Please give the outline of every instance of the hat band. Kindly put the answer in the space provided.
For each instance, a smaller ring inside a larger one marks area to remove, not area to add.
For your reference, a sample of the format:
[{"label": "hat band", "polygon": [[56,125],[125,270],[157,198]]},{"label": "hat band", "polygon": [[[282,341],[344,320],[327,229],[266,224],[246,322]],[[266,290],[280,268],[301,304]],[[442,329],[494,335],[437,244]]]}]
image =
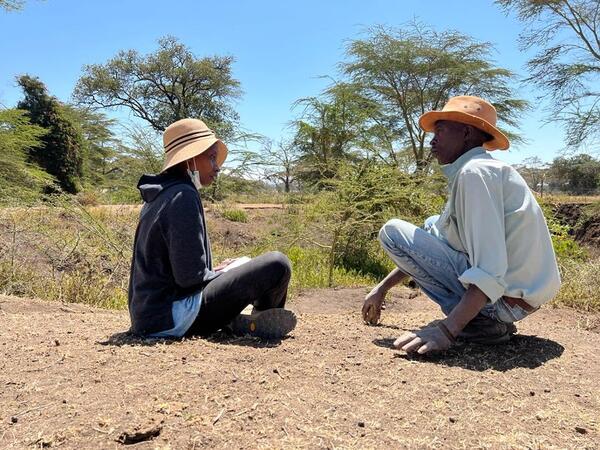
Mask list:
[{"label": "hat band", "polygon": [[199,131],[195,131],[181,136],[175,139],[165,146],[165,153],[167,153],[174,148],[180,145],[188,142],[197,140],[208,137],[214,136],[213,130],[209,130]]}]

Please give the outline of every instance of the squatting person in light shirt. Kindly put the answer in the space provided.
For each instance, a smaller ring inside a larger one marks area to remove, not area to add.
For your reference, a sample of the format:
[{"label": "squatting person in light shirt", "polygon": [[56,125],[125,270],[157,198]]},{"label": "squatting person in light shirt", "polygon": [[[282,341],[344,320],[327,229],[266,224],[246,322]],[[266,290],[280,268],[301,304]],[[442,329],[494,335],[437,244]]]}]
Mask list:
[{"label": "squatting person in light shirt", "polygon": [[550,236],[542,211],[524,180],[511,166],[493,158],[485,150],[506,150],[510,142],[496,127],[496,109],[483,99],[471,96],[458,96],[450,99],[441,111],[426,112],[419,121],[422,130],[435,133],[430,147],[448,180],[448,199],[442,214],[428,219],[423,229],[399,219],[389,220],[379,232],[380,243],[397,267],[367,295],[362,309],[363,319],[368,323],[378,323],[386,292],[393,286],[410,276],[429,298],[440,306],[446,318],[435,325],[403,334],[394,342],[394,346],[408,352],[423,353],[446,350],[457,340],[487,344],[506,342],[517,331],[514,323],[533,313],[557,294],[560,286],[560,277]]},{"label": "squatting person in light shirt", "polygon": [[[220,329],[227,328],[237,334],[250,334],[258,337],[280,339],[295,328],[296,320],[294,313],[284,308],[291,274],[290,260],[280,252],[267,252],[242,264],[240,260],[226,260],[213,269],[210,243],[199,189],[210,184],[215,180],[228,153],[227,148],[200,119],[182,119],[170,125],[163,134],[165,161],[162,171],[156,175],[143,175],[137,184],[144,202],[135,236],[129,290],[129,308],[132,332],[144,336],[178,338],[191,335],[208,335]],[[250,303],[253,307],[253,314],[239,314]]]}]

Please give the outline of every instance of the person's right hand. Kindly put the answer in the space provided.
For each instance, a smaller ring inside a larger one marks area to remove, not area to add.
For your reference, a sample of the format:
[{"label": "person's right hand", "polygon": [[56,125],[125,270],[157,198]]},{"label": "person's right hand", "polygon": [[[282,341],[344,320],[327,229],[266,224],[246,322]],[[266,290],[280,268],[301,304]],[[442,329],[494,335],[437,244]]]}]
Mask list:
[{"label": "person's right hand", "polygon": [[376,286],[366,295],[364,303],[362,309],[362,315],[364,322],[371,325],[375,325],[379,322],[381,314],[381,310],[386,308],[384,304],[385,298],[385,293],[380,291]]}]

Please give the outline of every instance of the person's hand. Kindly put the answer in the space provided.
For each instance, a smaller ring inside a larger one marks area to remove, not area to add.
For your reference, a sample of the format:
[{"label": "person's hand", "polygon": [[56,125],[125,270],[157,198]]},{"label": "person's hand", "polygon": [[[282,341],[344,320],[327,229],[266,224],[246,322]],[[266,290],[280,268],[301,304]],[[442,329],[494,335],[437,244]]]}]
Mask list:
[{"label": "person's hand", "polygon": [[369,292],[366,297],[362,309],[362,315],[364,322],[371,325],[375,325],[379,322],[382,309],[385,309],[385,293],[380,291],[377,287]]},{"label": "person's hand", "polygon": [[222,261],[222,262],[212,269],[216,272],[222,270],[235,261],[238,258],[229,258]]},{"label": "person's hand", "polygon": [[419,354],[424,354],[430,352],[443,351],[448,349],[454,343],[454,339],[450,334],[448,330],[443,328],[444,324],[425,328],[415,332],[408,332],[399,337],[393,344],[396,348],[401,349],[409,353],[415,352]]}]

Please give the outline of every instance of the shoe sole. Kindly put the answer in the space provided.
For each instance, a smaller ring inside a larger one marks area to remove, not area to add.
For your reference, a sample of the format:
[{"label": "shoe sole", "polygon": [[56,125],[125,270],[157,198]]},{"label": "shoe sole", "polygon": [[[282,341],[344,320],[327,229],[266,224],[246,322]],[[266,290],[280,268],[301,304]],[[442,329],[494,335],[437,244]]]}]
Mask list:
[{"label": "shoe sole", "polygon": [[278,339],[285,336],[294,329],[297,323],[296,315],[292,311],[281,308],[274,308],[249,314],[239,314],[230,325],[233,333],[239,335],[249,335],[269,339]]}]

